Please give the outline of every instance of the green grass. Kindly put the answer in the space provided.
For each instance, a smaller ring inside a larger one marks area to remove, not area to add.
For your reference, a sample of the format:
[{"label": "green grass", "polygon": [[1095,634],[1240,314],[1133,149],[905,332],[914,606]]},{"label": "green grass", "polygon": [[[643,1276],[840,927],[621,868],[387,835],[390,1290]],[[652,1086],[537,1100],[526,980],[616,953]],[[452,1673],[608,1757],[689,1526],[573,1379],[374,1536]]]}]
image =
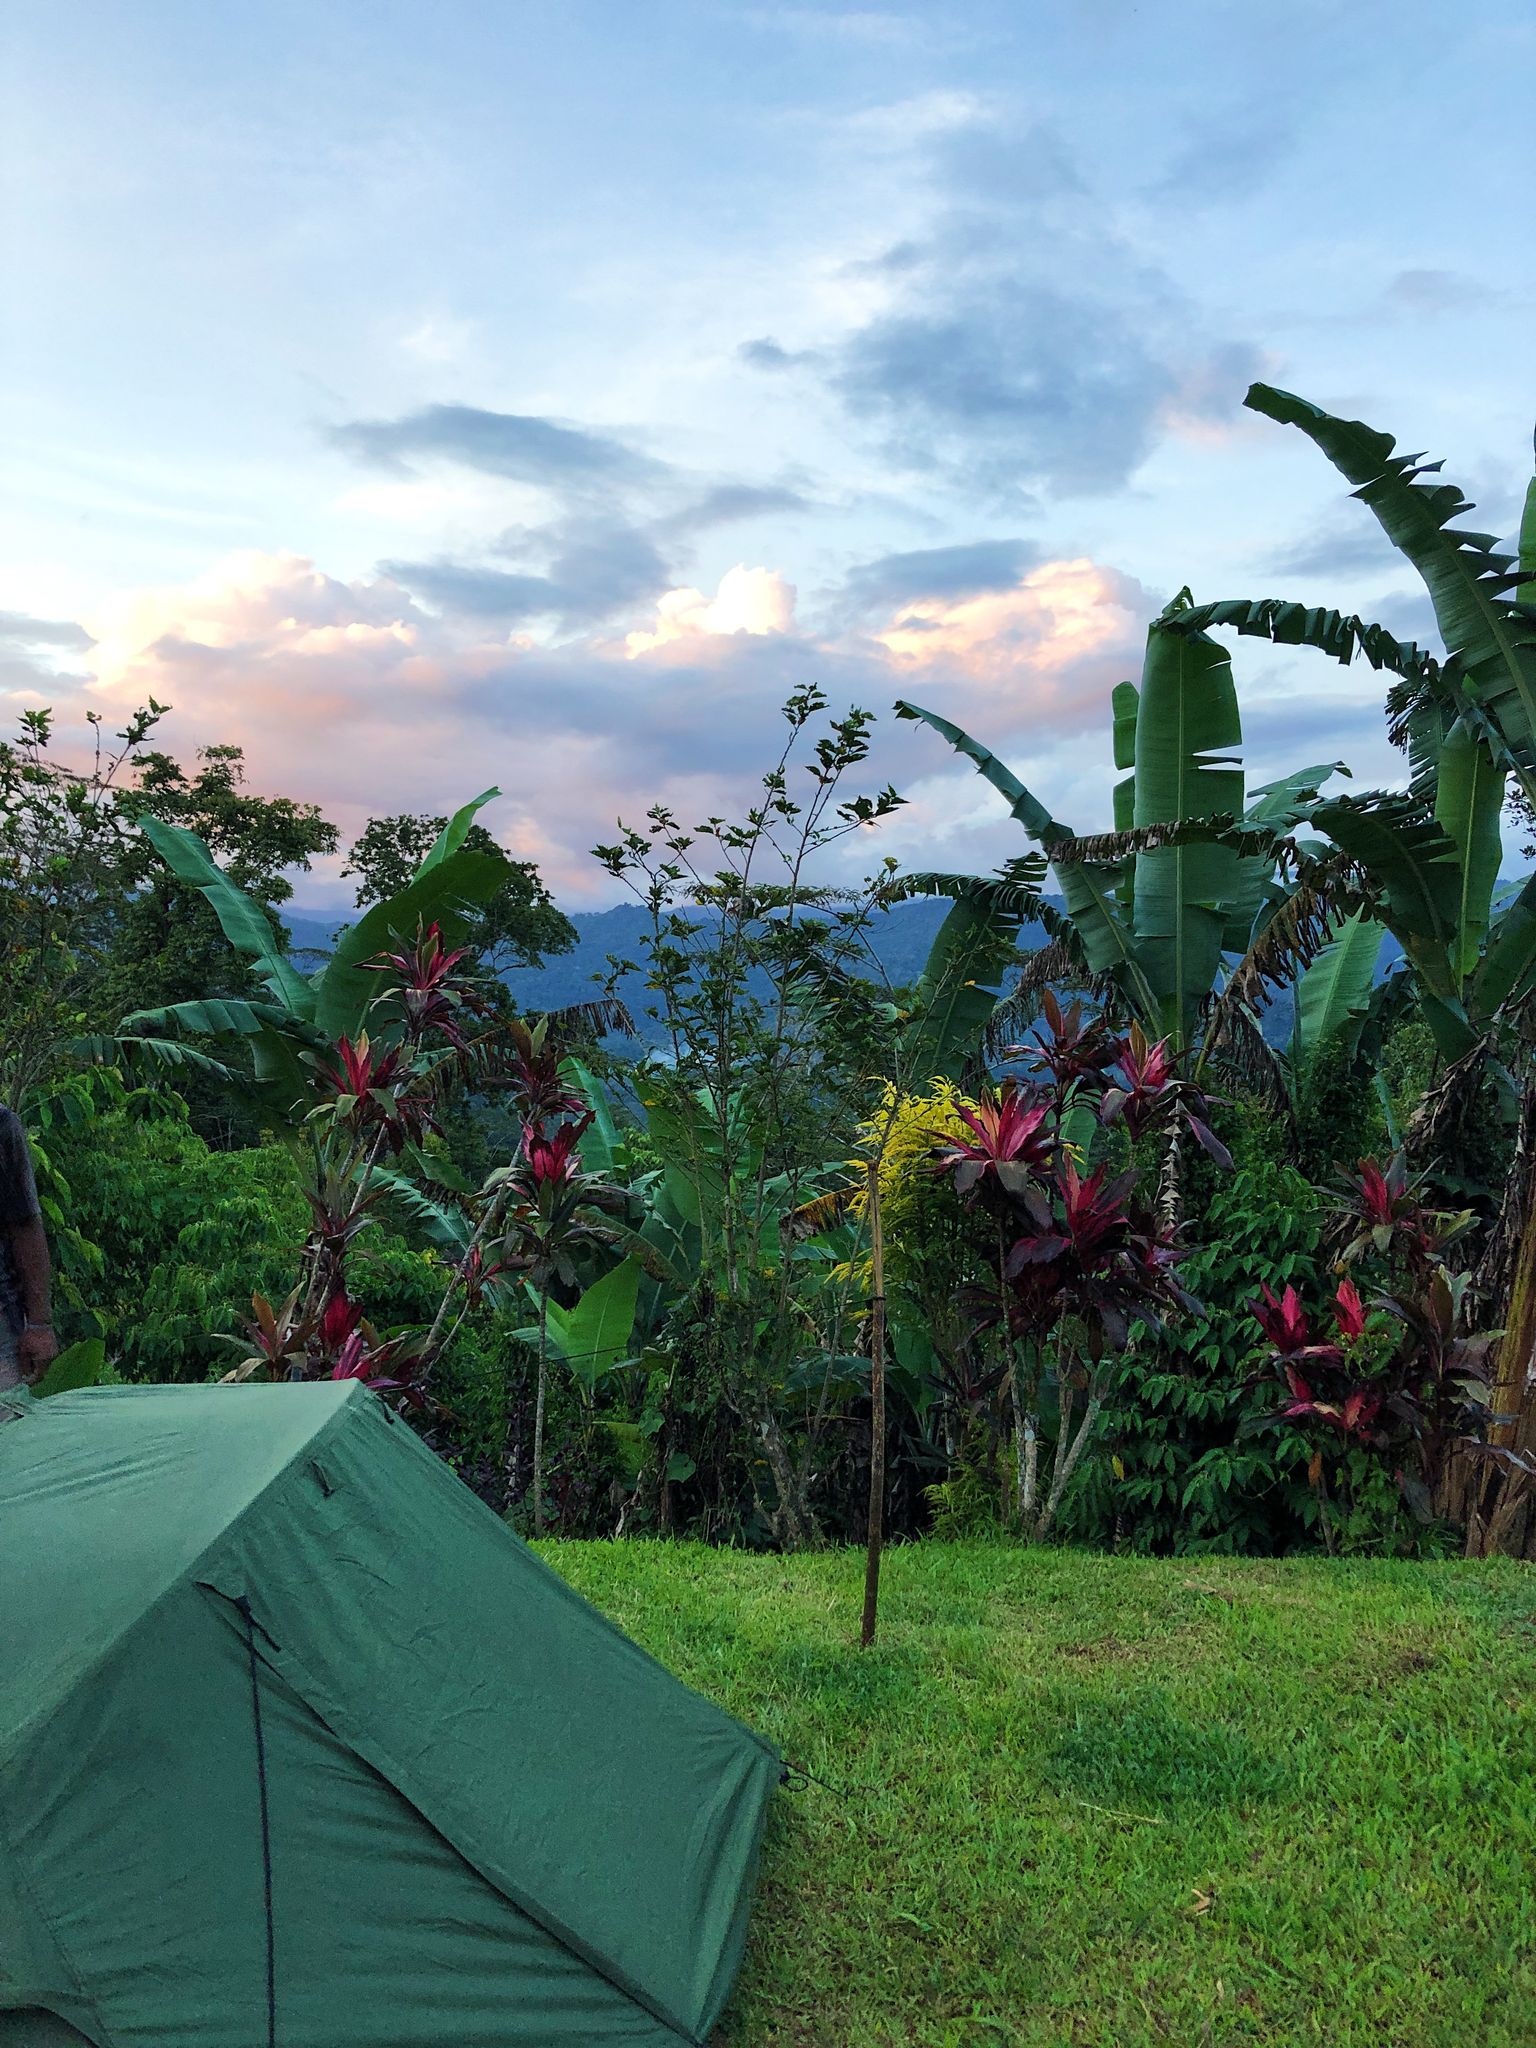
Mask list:
[{"label": "green grass", "polygon": [[1328,2048],[1530,2048],[1536,2032],[1536,1573],[1525,1565],[1128,1560],[1063,1551],[928,1544],[887,1553],[879,1644],[856,1648],[862,1560],[848,1552],[785,1559],[644,1542],[543,1546],[555,1567],[682,1677],[759,1729],[839,1792],[812,1786],[781,1793],[769,1828],[749,1957],[723,2038],[734,2048],[872,2048],[895,2043],[954,2048],[1328,2043]]}]

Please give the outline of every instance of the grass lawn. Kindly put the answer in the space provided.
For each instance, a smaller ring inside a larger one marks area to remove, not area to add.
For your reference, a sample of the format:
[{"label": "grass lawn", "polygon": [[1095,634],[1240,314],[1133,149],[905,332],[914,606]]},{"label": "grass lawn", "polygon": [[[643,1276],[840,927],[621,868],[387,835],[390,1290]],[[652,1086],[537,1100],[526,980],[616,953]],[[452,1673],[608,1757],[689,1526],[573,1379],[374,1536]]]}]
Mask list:
[{"label": "grass lawn", "polygon": [[553,1565],[664,1662],[842,1790],[786,1790],[770,1823],[750,1954],[724,2038],[734,2048],[853,2048],[892,2043],[954,2048],[1328,2043],[1328,2048],[1532,2048],[1536,2027],[1536,1571],[1525,1565],[1127,1560],[1063,1551],[929,1543],[887,1553],[879,1644],[856,1649],[862,1559],[849,1551],[787,1559],[631,1541],[542,1546]]}]

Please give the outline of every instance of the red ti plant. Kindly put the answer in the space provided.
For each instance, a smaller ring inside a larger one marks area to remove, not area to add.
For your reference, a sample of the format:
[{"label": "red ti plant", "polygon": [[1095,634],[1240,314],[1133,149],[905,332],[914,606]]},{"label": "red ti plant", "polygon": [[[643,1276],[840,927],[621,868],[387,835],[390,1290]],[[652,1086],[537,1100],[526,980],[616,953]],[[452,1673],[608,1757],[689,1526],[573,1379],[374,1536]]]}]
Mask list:
[{"label": "red ti plant", "polygon": [[1232,1168],[1231,1156],[1209,1125],[1209,1102],[1200,1090],[1181,1075],[1179,1057],[1171,1052],[1167,1038],[1152,1043],[1134,1021],[1125,1040],[1120,1042],[1099,1113],[1106,1127],[1122,1121],[1133,1142],[1153,1132],[1165,1133],[1171,1140],[1182,1125],[1223,1170]]},{"label": "red ti plant", "polygon": [[[996,1291],[978,1305],[978,1325],[1002,1328],[1008,1353],[1007,1384],[1015,1426],[1018,1513],[1027,1531],[1038,1539],[1052,1526],[1064,1491],[1094,1433],[1105,1392],[1105,1360],[1130,1342],[1136,1327],[1156,1328],[1165,1312],[1191,1304],[1176,1275],[1179,1249],[1139,1203],[1136,1172],[1113,1174],[1103,1165],[1085,1173],[1062,1137],[1062,1124],[1096,1069],[1063,1060],[1055,1098],[1041,1103],[1005,1090],[964,1115],[973,1137],[949,1140],[938,1153],[937,1170],[948,1173],[959,1197],[986,1210],[996,1221],[998,1256]],[[1054,1350],[1061,1417],[1051,1470],[1042,1499],[1038,1479],[1038,1398],[1048,1350]],[[1078,1394],[1086,1394],[1083,1414],[1073,1427]]]},{"label": "red ti plant", "polygon": [[1362,1264],[1386,1275],[1406,1272],[1423,1282],[1440,1263],[1440,1252],[1472,1222],[1471,1212],[1445,1212],[1432,1209],[1421,1199],[1422,1176],[1410,1177],[1402,1154],[1397,1154],[1383,1167],[1373,1157],[1360,1160],[1356,1173],[1346,1175],[1332,1232],[1340,1263],[1351,1268]]},{"label": "red ti plant", "polygon": [[1055,1095],[1060,1102],[1080,1084],[1102,1085],[1102,1077],[1118,1058],[1118,1043],[1101,1014],[1092,1012],[1079,1000],[1063,1007],[1052,990],[1043,991],[1041,1009],[1047,1029],[1035,1031],[1031,1045],[1008,1048],[1006,1057],[1021,1057],[1050,1075]]},{"label": "red ti plant", "polygon": [[[1411,1509],[1423,1521],[1445,1514],[1449,1505],[1446,1484],[1455,1450],[1477,1457],[1497,1457],[1487,1439],[1489,1335],[1460,1333],[1467,1278],[1448,1273],[1438,1253],[1466,1220],[1424,1207],[1399,1158],[1385,1167],[1366,1159],[1349,1179],[1330,1233],[1345,1272],[1328,1307],[1332,1330],[1316,1335],[1293,1287],[1278,1301],[1268,1289],[1252,1311],[1268,1343],[1267,1373],[1283,1382],[1287,1397],[1275,1418],[1318,1431],[1309,1473],[1322,1509],[1325,1537],[1333,1542],[1326,1506],[1328,1465],[1332,1459],[1334,1492],[1348,1494],[1352,1457],[1367,1454],[1391,1472]],[[1366,1273],[1379,1290],[1368,1305],[1351,1274]]]},{"label": "red ti plant", "polygon": [[462,1056],[471,1050],[462,1025],[467,1017],[484,1015],[487,1007],[485,996],[460,966],[469,956],[467,947],[447,950],[439,924],[418,925],[414,946],[367,963],[368,970],[389,977],[382,998],[400,1013],[404,1039],[417,1044],[436,1036]]},{"label": "red ti plant", "polygon": [[323,1098],[309,1114],[310,1122],[324,1122],[365,1140],[375,1133],[396,1156],[409,1142],[419,1142],[428,1128],[435,1128],[430,1099],[401,1046],[376,1049],[363,1031],[355,1044],[343,1035],[329,1061],[311,1055]]},{"label": "red ti plant", "polygon": [[302,1306],[298,1288],[277,1309],[261,1295],[252,1296],[253,1317],[244,1339],[225,1339],[250,1354],[224,1378],[228,1382],[243,1382],[260,1373],[282,1379],[355,1379],[402,1406],[423,1407],[427,1400],[419,1378],[424,1353],[419,1337],[401,1336],[382,1340],[357,1303],[339,1288],[319,1310]]},{"label": "red ti plant", "polygon": [[525,1124],[519,1158],[493,1174],[487,1183],[501,1234],[500,1269],[525,1275],[538,1302],[538,1354],[532,1468],[532,1511],[535,1534],[543,1534],[544,1431],[548,1378],[548,1307],[555,1286],[575,1287],[577,1280],[576,1260],[583,1251],[612,1243],[615,1235],[593,1211],[612,1191],[583,1170],[578,1142],[594,1119],[591,1109],[551,1127],[532,1120]]},{"label": "red ti plant", "polygon": [[959,1113],[973,1136],[946,1139],[937,1154],[938,1167],[951,1173],[956,1192],[965,1197],[977,1192],[1005,1199],[1024,1195],[1051,1160],[1056,1142],[1054,1119],[1048,1102],[1028,1097],[1010,1079],[996,1096],[984,1095],[974,1108],[961,1107]]},{"label": "red ti plant", "polygon": [[476,1012],[481,1000],[463,952],[446,949],[438,926],[419,927],[414,946],[368,963],[381,985],[366,1011],[370,1027],[303,1056],[313,1074],[313,1102],[305,1121],[311,1142],[305,1191],[311,1214],[299,1286],[279,1310],[257,1300],[250,1340],[230,1340],[255,1351],[236,1372],[245,1375],[263,1369],[279,1377],[357,1377],[385,1392],[413,1401],[437,1347],[441,1314],[426,1339],[399,1335],[383,1340],[358,1309],[353,1260],[358,1241],[372,1225],[381,1160],[420,1144],[436,1126],[434,1112],[445,1053],[458,1060],[466,1049],[462,1019]]},{"label": "red ti plant", "polygon": [[1382,1405],[1382,1393],[1357,1381],[1360,1346],[1367,1333],[1366,1313],[1356,1287],[1347,1279],[1339,1284],[1331,1306],[1336,1338],[1313,1340],[1310,1322],[1293,1285],[1288,1285],[1278,1299],[1266,1283],[1252,1312],[1269,1341],[1274,1360],[1287,1385],[1291,1399],[1282,1411],[1282,1419],[1315,1421],[1368,1445],[1376,1442],[1374,1427]]}]

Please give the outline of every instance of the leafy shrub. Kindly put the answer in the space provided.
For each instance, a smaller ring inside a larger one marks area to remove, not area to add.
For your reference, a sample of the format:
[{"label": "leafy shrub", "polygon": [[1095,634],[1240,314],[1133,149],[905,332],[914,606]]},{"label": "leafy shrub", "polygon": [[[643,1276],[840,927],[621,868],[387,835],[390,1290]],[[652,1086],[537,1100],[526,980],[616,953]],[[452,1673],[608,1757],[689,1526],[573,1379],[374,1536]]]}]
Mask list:
[{"label": "leafy shrub", "polygon": [[1241,1431],[1275,1412],[1274,1388],[1254,1384],[1261,1340],[1249,1308],[1262,1283],[1316,1285],[1322,1220],[1317,1193],[1296,1169],[1274,1163],[1245,1165],[1214,1188],[1181,1276],[1203,1308],[1154,1347],[1138,1346],[1117,1362],[1103,1416],[1102,1455],[1085,1473],[1063,1511],[1066,1534],[1146,1552],[1276,1552],[1304,1543],[1316,1509],[1305,1480],[1310,1447],[1301,1432]]}]

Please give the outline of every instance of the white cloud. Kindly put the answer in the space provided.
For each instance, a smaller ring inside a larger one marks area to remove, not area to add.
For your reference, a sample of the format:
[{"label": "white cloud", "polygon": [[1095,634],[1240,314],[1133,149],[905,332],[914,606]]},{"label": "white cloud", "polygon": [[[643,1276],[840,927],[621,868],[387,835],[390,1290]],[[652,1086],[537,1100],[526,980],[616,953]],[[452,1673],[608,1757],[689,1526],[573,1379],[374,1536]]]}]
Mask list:
[{"label": "white cloud", "polygon": [[658,600],[655,627],[629,632],[624,642],[630,659],[674,641],[717,635],[788,633],[793,623],[797,590],[775,570],[738,564],[723,575],[713,600],[691,586],[669,590]]}]

